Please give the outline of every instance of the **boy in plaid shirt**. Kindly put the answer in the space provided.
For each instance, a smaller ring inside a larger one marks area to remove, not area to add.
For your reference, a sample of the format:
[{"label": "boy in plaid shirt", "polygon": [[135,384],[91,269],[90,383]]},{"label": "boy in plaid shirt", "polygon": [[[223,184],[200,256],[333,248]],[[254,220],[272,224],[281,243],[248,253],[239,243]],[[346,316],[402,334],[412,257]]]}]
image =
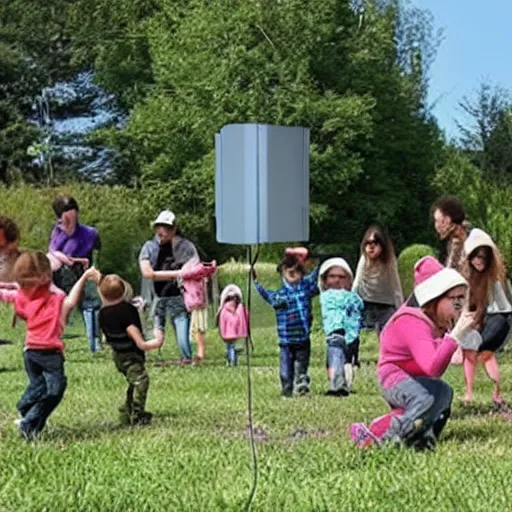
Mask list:
[{"label": "boy in plaid shirt", "polygon": [[310,379],[308,375],[308,370],[310,355],[310,330],[312,322],[312,297],[318,293],[318,267],[306,276],[304,264],[307,256],[307,250],[300,248],[296,249],[287,249],[283,258],[277,268],[283,279],[283,284],[281,288],[275,291],[266,290],[257,280],[254,273],[255,286],[261,297],[275,309],[280,351],[280,376],[282,389],[281,393],[284,398],[292,396],[295,383],[295,391],[300,395],[308,395]]}]

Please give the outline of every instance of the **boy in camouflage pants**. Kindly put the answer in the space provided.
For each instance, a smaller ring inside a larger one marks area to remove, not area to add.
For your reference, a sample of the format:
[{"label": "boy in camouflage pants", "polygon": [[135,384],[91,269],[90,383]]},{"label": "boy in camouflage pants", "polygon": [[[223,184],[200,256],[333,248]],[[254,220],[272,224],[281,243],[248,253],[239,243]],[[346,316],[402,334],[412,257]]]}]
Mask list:
[{"label": "boy in camouflage pants", "polygon": [[126,300],[130,289],[129,285],[117,275],[107,275],[102,278],[99,285],[99,292],[103,305],[99,317],[100,328],[104,332],[107,344],[111,346],[113,353],[113,360],[119,372],[124,375],[128,383],[125,403],[120,409],[122,423],[134,425],[148,425],[151,421],[152,415],[145,410],[146,401],[149,385],[149,376],[145,368],[145,351],[161,348],[163,341],[163,334],[159,331],[155,331],[156,338],[146,342],[142,334],[141,322],[137,309]]}]

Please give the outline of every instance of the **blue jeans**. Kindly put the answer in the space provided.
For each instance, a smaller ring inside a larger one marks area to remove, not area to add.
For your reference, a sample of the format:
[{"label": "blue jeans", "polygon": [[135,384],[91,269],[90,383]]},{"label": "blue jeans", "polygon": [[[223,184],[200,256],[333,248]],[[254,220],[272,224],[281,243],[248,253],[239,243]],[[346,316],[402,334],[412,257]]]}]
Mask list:
[{"label": "blue jeans", "polygon": [[327,346],[326,359],[326,366],[328,369],[332,369],[332,377],[330,380],[330,391],[337,391],[347,388],[345,376],[344,366],[347,361],[345,355],[346,344],[345,339],[341,334],[333,333],[328,335],[326,339]]},{"label": "blue jeans", "polygon": [[236,341],[225,341],[226,347],[226,357],[227,361],[230,366],[237,366],[238,362],[236,350]]},{"label": "blue jeans", "polygon": [[297,344],[280,344],[280,377],[283,396],[292,396],[295,384],[295,390],[300,394],[308,393],[310,380],[308,373],[310,354],[310,340]]},{"label": "blue jeans", "polygon": [[99,309],[86,308],[88,309],[82,309],[82,313],[90,350],[94,353],[95,352],[101,350],[100,339],[99,316]]},{"label": "blue jeans", "polygon": [[180,355],[182,359],[192,359],[192,354],[190,340],[190,316],[185,307],[183,300],[181,296],[155,299],[158,301],[155,308],[155,318],[154,325],[157,329],[164,330],[167,316],[169,316],[173,326],[178,346],[180,351]]},{"label": "blue jeans", "polygon": [[440,379],[427,377],[410,377],[391,388],[383,391],[384,397],[391,407],[404,409],[404,415],[393,417],[389,429],[382,439],[400,439],[411,445],[427,440],[434,444],[444,427],[450,415],[453,396],[453,390],[449,385]]},{"label": "blue jeans", "polygon": [[48,417],[61,401],[67,385],[67,381],[64,371],[64,358],[62,353],[56,351],[26,350],[24,354],[24,363],[29,382],[28,386],[18,404],[18,409],[23,414],[23,419],[20,425],[20,429],[23,435],[28,438],[35,436],[43,430]]}]

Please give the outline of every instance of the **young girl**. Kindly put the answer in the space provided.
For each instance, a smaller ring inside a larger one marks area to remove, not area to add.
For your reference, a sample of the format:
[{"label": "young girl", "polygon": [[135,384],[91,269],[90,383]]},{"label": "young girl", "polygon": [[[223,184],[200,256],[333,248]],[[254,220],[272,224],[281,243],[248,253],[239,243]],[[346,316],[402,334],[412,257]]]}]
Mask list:
[{"label": "young girl", "polygon": [[19,403],[19,408],[22,418],[19,424],[20,432],[24,438],[31,439],[38,435],[44,428],[48,417],[61,401],[65,390],[67,381],[64,372],[64,345],[61,339],[67,318],[72,309],[78,305],[85,285],[88,280],[99,281],[100,273],[93,267],[89,268],[74,285],[68,296],[54,290],[51,286],[52,273],[50,262],[43,252],[25,252],[20,255],[15,264],[14,276],[19,289],[0,289],[0,300],[14,304],[16,314],[26,321],[26,337],[24,355],[24,363],[29,380],[29,384]]},{"label": "young girl", "polygon": [[226,346],[226,358],[228,366],[236,366],[238,363],[236,349],[236,341],[248,337],[248,313],[246,308],[242,302],[242,293],[239,287],[232,283],[224,288],[221,294],[219,310],[217,314],[217,322],[219,329],[220,335]]},{"label": "young girl", "polygon": [[255,286],[262,298],[274,308],[276,316],[280,351],[280,376],[282,389],[281,393],[284,398],[291,397],[293,393],[294,383],[296,392],[300,395],[309,394],[309,387],[310,379],[308,373],[310,354],[310,332],[312,320],[312,297],[318,293],[317,279],[318,275],[318,267],[306,276],[302,253],[295,250],[286,252],[277,269],[282,278],[282,287],[275,291],[267,291],[258,281],[254,272]]},{"label": "young girl", "polygon": [[500,395],[500,375],[498,363],[495,353],[501,348],[506,341],[510,330],[510,323],[512,312],[512,300],[510,292],[510,286],[506,278],[506,271],[500,252],[489,235],[480,229],[473,229],[464,243],[464,251],[467,256],[464,273],[469,282],[469,300],[470,306],[476,313],[476,324],[477,332],[467,337],[462,345],[466,386],[464,397],[464,402],[471,402],[473,397],[473,385],[477,363],[482,362],[488,375],[494,383],[493,402],[499,406],[503,406],[503,401]]},{"label": "young girl", "polygon": [[121,423],[136,425],[148,425],[151,421],[152,415],[145,408],[149,384],[149,377],[145,368],[145,352],[151,350],[160,348],[163,343],[163,332],[155,329],[155,339],[148,341],[144,340],[139,314],[135,306],[129,303],[131,292],[131,286],[116,275],[108,275],[100,280],[99,291],[103,306],[100,311],[99,318],[100,327],[105,334],[107,342],[112,348],[114,362],[118,371],[124,375],[128,383],[125,404],[119,409]]},{"label": "young girl", "polygon": [[351,290],[356,293],[364,300],[363,327],[376,329],[379,335],[384,326],[392,315],[400,306],[403,302],[403,296],[397,266],[397,262],[392,243],[384,230],[379,225],[371,225],[366,232],[361,243],[361,256],[357,266],[355,279]]},{"label": "young girl", "polygon": [[448,366],[451,358],[458,345],[474,325],[474,314],[464,309],[468,283],[456,270],[444,268],[434,257],[426,256],[416,263],[414,273],[414,296],[419,307],[404,305],[393,315],[381,335],[377,377],[385,399],[392,408],[390,413],[373,421],[369,428],[362,424],[352,424],[351,436],[359,446],[365,446],[373,442],[390,441],[420,448],[433,448],[450,415],[453,392],[452,388],[440,378]]},{"label": "young girl", "polygon": [[330,387],[326,394],[333,396],[347,396],[350,392],[352,383],[353,365],[356,355],[363,308],[363,302],[357,294],[350,291],[353,275],[349,265],[343,258],[332,258],[327,260],[320,266],[318,286],[320,290],[320,300],[323,324],[327,344],[326,363]]},{"label": "young girl", "polygon": [[[216,262],[204,263],[196,259],[192,259],[186,263],[178,274],[182,280],[183,297],[187,311],[191,313],[190,326],[190,337],[196,339],[196,355],[195,364],[200,364],[204,358],[205,352],[205,337],[208,326],[208,307],[207,280],[212,277],[216,270]],[[158,275],[158,270],[154,275]]]}]

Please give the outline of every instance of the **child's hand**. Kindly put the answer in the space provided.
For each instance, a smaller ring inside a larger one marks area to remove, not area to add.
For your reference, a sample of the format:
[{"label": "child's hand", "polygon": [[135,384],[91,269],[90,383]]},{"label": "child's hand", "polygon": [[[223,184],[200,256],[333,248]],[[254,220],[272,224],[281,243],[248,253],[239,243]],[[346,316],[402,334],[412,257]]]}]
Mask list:
[{"label": "child's hand", "polygon": [[87,269],[89,266],[89,260],[86,258],[70,258],[73,263],[78,263],[82,265],[84,269]]},{"label": "child's hand", "polygon": [[101,278],[101,274],[94,266],[89,268],[84,272],[84,277],[87,281],[92,280],[96,282],[98,284]]}]

